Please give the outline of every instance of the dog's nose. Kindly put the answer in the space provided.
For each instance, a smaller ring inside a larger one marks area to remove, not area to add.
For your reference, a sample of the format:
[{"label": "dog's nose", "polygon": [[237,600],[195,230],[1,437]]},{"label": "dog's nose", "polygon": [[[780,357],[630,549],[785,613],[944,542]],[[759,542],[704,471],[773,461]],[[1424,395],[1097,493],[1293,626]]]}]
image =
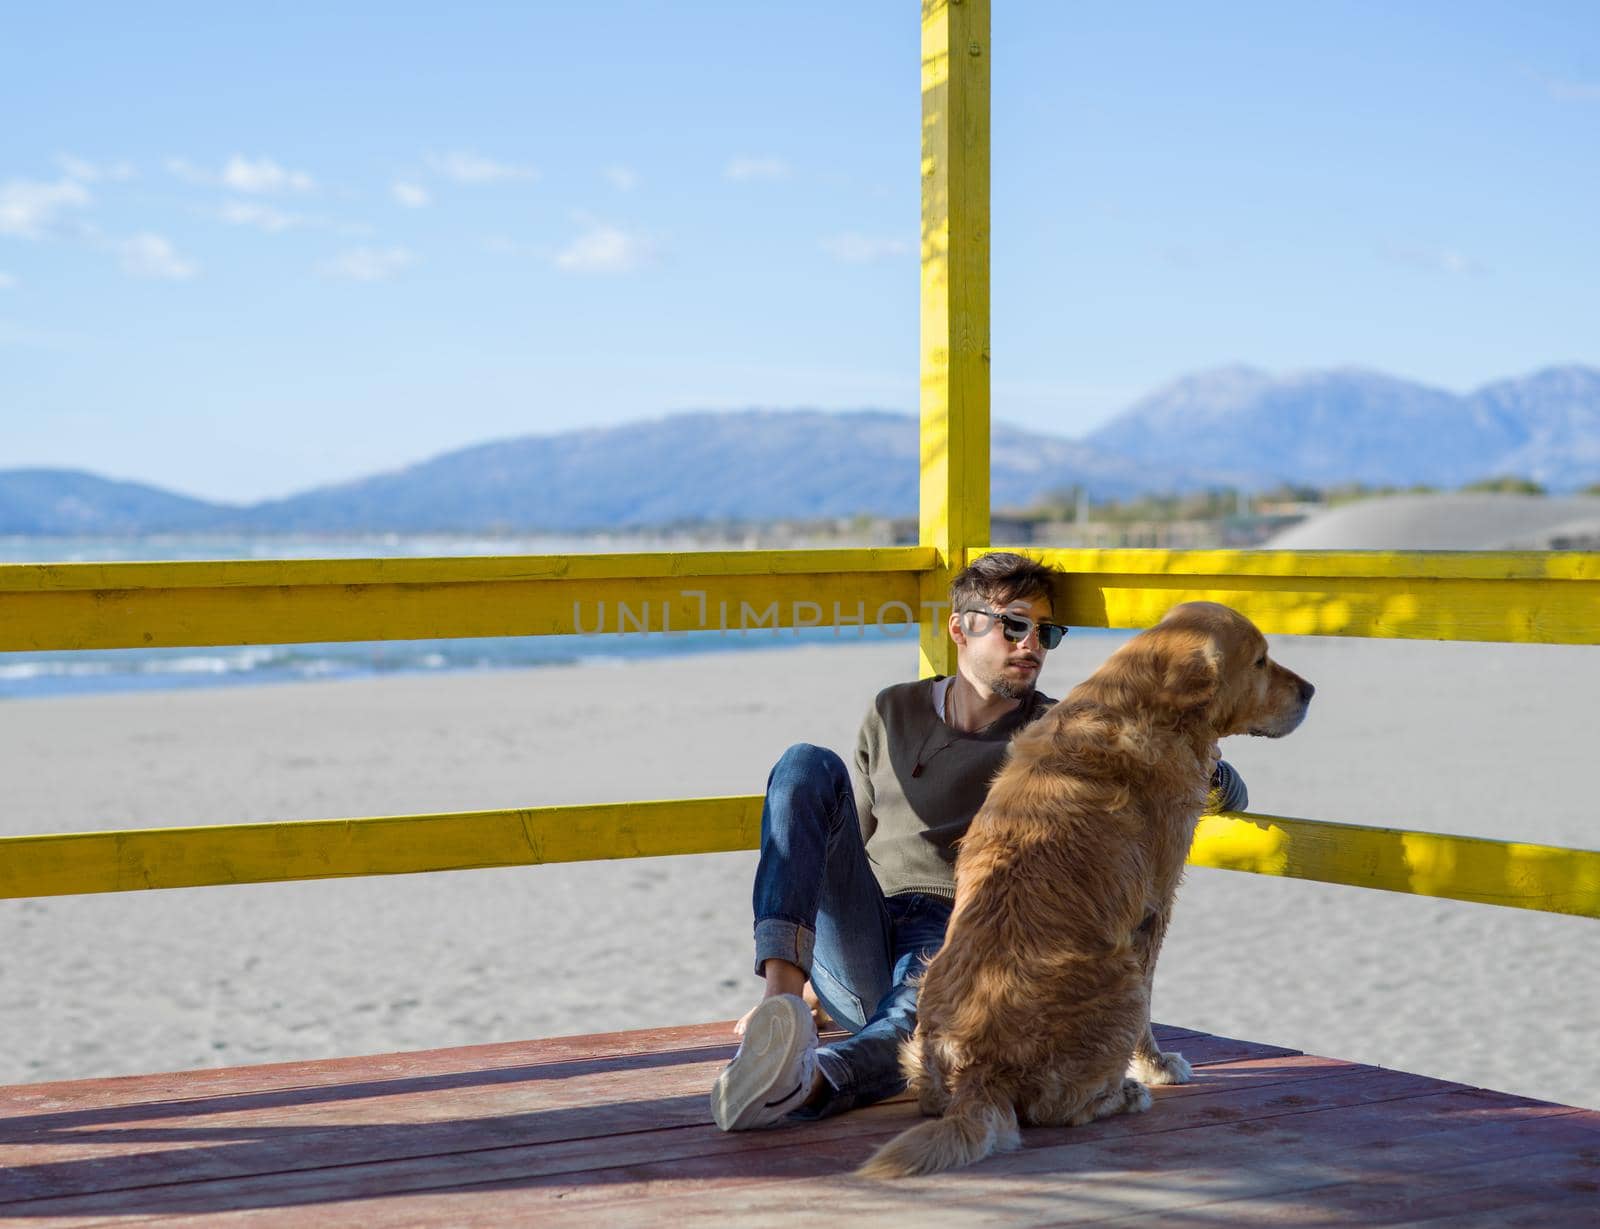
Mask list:
[{"label": "dog's nose", "polygon": [[1299,693],[1302,703],[1308,703],[1315,692],[1315,687],[1307,681],[1302,679],[1299,686]]}]

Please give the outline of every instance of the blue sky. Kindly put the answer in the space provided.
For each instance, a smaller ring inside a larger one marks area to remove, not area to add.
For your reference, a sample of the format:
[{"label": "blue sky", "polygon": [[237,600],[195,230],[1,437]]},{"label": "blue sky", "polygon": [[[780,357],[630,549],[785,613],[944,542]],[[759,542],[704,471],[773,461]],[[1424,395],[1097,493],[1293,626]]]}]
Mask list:
[{"label": "blue sky", "polygon": [[[214,498],[250,500],[393,467],[475,441],[703,409],[757,405],[916,408],[918,16],[911,0],[825,5],[588,2],[574,4],[330,5],[29,5],[8,12],[0,53],[0,465],[80,467]],[[1079,434],[1175,376],[1236,361],[1276,371],[1356,364],[1458,390],[1556,362],[1600,362],[1600,7],[1592,4],[1094,4],[994,0],[994,416],[1062,436]]]}]

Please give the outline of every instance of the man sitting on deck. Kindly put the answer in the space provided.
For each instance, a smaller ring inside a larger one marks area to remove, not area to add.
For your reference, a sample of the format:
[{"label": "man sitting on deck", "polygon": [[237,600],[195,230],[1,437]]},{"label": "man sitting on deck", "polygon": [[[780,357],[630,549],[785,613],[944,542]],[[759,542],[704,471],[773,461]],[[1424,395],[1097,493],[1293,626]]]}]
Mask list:
[{"label": "man sitting on deck", "polygon": [[[953,579],[948,629],[957,647],[957,674],[890,686],[878,694],[857,735],[854,781],[838,754],[810,744],[795,744],[783,754],[768,779],[754,892],[755,972],[765,980],[765,997],[737,1026],[744,1039],[732,1063],[718,1077],[711,1096],[714,1118],[727,1131],[770,1126],[786,1119],[817,1119],[884,1099],[904,1089],[897,1049],[915,1028],[916,988],[908,983],[940,947],[953,906],[955,847],[982,804],[1013,736],[1056,702],[1034,688],[1046,654],[1067,630],[1050,622],[1052,569],[1016,554],[994,553],[982,557]],[[1212,781],[1217,810],[1242,810],[1248,801],[1243,781],[1228,764],[1219,761]],[[801,996],[808,979],[823,1009],[851,1036],[820,1047],[812,1014]]]}]

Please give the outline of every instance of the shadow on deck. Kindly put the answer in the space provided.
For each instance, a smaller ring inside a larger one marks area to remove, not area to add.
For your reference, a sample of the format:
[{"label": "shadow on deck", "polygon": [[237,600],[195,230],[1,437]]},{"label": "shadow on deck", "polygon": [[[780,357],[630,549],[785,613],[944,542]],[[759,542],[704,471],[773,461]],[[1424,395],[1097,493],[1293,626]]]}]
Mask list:
[{"label": "shadow on deck", "polygon": [[14,1224],[166,1219],[291,1224],[809,1224],[864,1216],[932,1226],[1118,1222],[1171,1225],[1417,1223],[1554,1226],[1600,1224],[1600,1113],[1178,1029],[1157,1030],[1197,1065],[1194,1084],[1157,1090],[1152,1111],[1075,1128],[1026,1130],[1023,1151],[950,1174],[891,1185],[863,1183],[849,1173],[873,1148],[917,1118],[904,1098],[819,1123],[758,1133],[723,1135],[710,1123],[706,1090],[733,1048],[726,1024],[338,1060],[0,1088],[0,1220]]}]

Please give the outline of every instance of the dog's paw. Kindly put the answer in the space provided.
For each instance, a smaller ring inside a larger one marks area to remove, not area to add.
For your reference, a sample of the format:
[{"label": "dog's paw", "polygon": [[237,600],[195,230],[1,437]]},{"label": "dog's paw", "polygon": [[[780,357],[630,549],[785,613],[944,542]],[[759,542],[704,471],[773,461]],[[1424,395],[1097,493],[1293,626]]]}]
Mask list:
[{"label": "dog's paw", "polygon": [[1191,1065],[1179,1052],[1161,1052],[1156,1056],[1135,1055],[1129,1065],[1128,1074],[1148,1085],[1158,1086],[1189,1083],[1193,1077]]},{"label": "dog's paw", "polygon": [[1137,1080],[1132,1078],[1125,1078],[1121,1087],[1123,1102],[1122,1112],[1132,1114],[1146,1112],[1151,1106],[1152,1101],[1148,1088]]}]

